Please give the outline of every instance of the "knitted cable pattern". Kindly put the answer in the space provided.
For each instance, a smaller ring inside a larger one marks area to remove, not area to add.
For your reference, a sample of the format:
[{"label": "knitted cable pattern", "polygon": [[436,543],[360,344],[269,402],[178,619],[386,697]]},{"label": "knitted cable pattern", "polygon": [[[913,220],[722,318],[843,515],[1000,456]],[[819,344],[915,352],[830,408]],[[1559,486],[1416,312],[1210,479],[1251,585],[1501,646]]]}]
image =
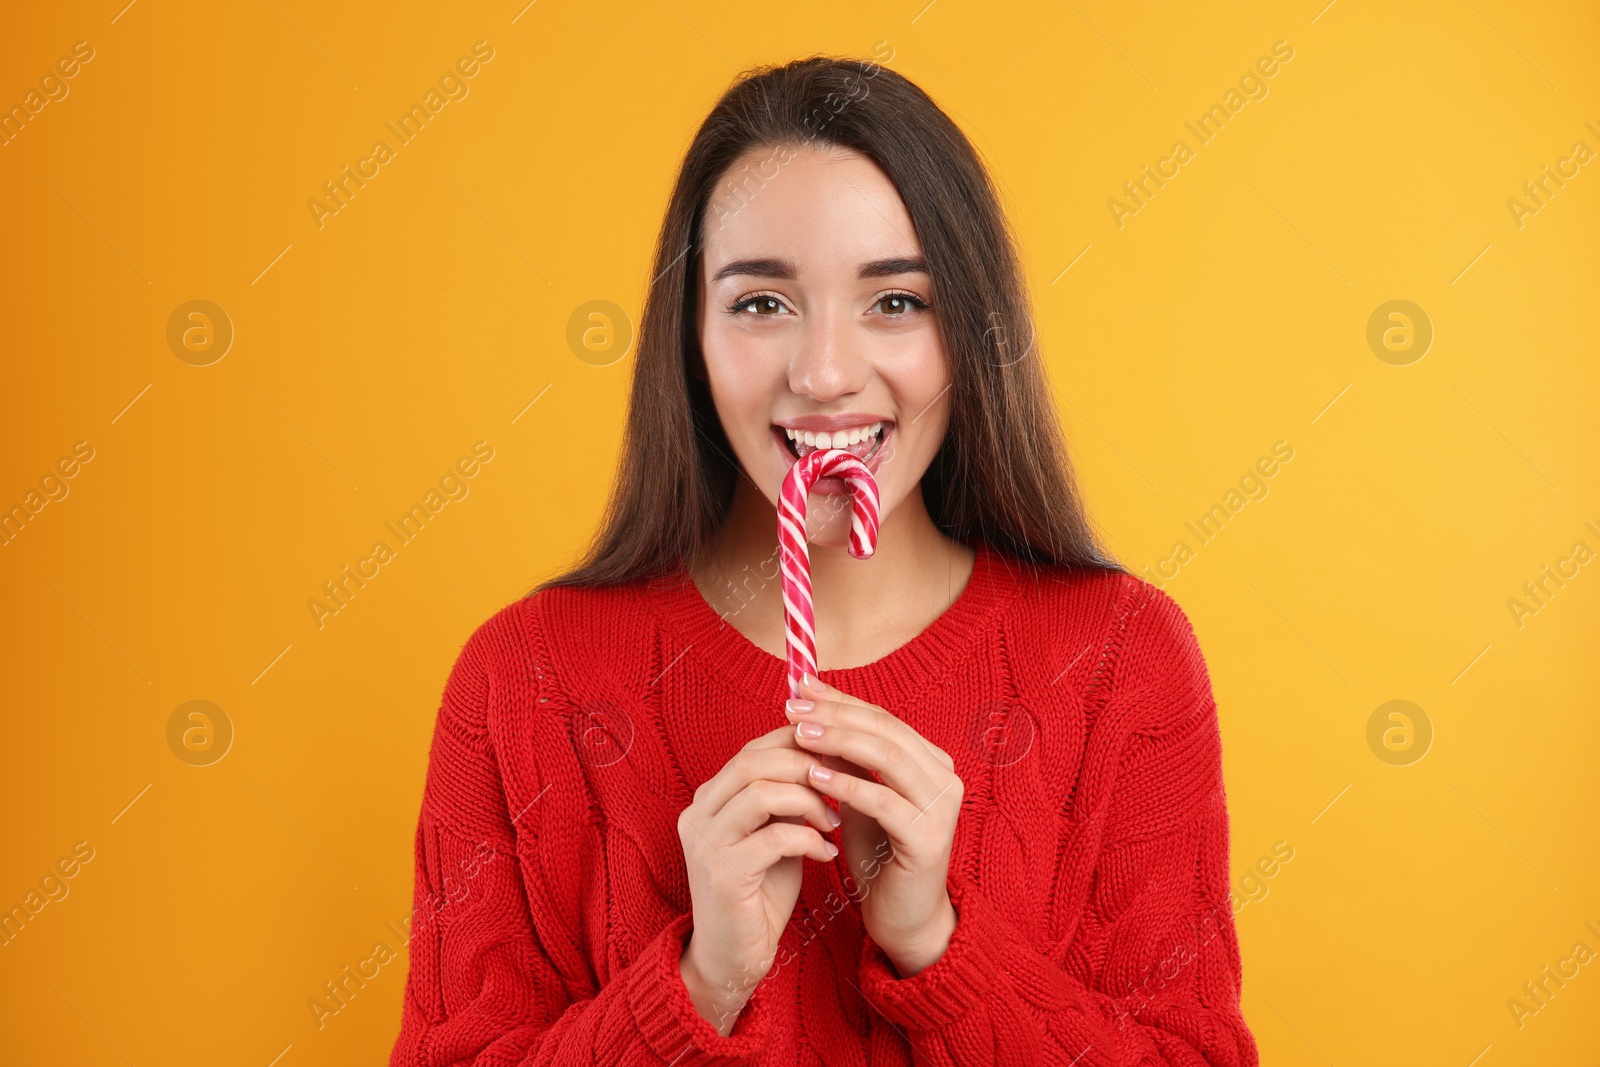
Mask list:
[{"label": "knitted cable pattern", "polygon": [[[686,572],[603,590],[556,588],[508,605],[470,635],[448,677],[436,720],[416,834],[413,932],[401,1024],[390,1067],[604,1064],[686,1067],[817,1065],[1258,1067],[1258,1049],[1239,1009],[1241,967],[1228,886],[1229,835],[1218,720],[1206,666],[1189,620],[1169,595],[1130,575],[1029,565],[980,543],[972,577],[950,608],[922,632],[874,664],[821,672],[825,681],[893,712],[954,757],[965,791],[947,885],[959,920],[944,956],[906,980],[865,933],[857,908],[870,883],[855,880],[844,864],[807,861],[799,900],[774,963],[725,1037],[697,1013],[677,968],[694,916],[676,820],[697,789],[750,739],[782,722],[787,663],[750,643],[701,596]],[[764,585],[750,595],[779,596],[776,574]]]}]

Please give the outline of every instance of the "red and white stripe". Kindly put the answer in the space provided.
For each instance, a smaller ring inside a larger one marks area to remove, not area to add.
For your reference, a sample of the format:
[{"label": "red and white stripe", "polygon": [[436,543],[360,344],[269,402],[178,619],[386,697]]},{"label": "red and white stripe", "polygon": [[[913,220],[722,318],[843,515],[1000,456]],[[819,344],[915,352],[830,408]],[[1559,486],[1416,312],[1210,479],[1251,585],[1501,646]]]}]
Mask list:
[{"label": "red and white stripe", "polygon": [[852,496],[852,518],[849,552],[856,559],[867,559],[875,550],[880,518],[878,491],[873,475],[858,457],[842,449],[818,449],[797,460],[783,480],[777,511],[777,521],[788,656],[788,679],[791,698],[798,697],[801,673],[817,676],[815,626],[806,525],[808,495],[817,478],[828,476],[843,477]]}]

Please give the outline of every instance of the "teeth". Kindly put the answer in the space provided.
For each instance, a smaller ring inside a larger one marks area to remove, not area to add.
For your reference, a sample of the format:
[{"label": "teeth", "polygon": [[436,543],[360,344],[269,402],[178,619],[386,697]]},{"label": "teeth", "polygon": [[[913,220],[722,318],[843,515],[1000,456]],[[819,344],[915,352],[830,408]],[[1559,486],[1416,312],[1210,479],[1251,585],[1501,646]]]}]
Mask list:
[{"label": "teeth", "polygon": [[789,440],[815,449],[844,448],[853,446],[880,435],[884,424],[880,421],[869,426],[858,427],[830,432],[803,431],[785,427],[785,433]]}]

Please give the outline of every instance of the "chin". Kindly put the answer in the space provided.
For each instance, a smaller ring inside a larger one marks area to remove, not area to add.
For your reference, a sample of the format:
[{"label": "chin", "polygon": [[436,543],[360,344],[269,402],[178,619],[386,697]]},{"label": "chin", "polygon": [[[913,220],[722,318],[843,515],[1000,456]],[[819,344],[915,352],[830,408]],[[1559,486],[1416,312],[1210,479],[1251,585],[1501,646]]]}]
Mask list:
[{"label": "chin", "polygon": [[[807,540],[815,546],[845,548],[849,545],[852,524],[853,496],[849,494],[821,494],[814,492],[808,496],[807,525]],[[892,513],[892,502],[881,484],[879,502],[880,509],[879,524],[880,538],[882,529]]]}]

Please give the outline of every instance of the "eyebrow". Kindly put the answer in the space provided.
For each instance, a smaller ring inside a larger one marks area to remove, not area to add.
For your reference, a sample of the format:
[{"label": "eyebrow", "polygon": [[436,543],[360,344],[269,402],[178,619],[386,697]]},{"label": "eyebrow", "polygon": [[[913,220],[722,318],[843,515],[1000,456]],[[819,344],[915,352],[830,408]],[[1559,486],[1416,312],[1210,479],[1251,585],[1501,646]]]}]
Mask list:
[{"label": "eyebrow", "polygon": [[[799,273],[793,261],[774,257],[760,257],[732,261],[720,268],[711,278],[712,283],[734,276],[746,276],[787,280],[795,280]],[[929,273],[925,258],[920,256],[882,258],[862,264],[858,270],[858,279],[878,278],[910,273]]]}]

